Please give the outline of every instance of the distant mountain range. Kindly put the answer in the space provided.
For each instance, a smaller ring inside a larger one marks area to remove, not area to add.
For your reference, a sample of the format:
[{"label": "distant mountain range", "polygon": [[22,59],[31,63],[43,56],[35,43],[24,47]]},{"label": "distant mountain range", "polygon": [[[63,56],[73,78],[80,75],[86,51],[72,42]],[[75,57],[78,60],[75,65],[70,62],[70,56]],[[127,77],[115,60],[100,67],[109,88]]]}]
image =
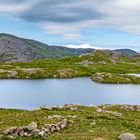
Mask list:
[{"label": "distant mountain range", "polygon": [[131,49],[114,49],[116,50],[112,50],[116,52],[121,52],[125,54],[132,55],[139,53]]},{"label": "distant mountain range", "polygon": [[[14,62],[18,61],[19,62],[28,61],[36,59],[55,58],[61,58],[67,56],[75,56],[87,53],[89,53],[95,50],[95,49],[88,48],[84,49],[69,48],[60,46],[53,46],[45,44],[35,40],[21,38],[13,35],[1,33],[0,36],[0,62]],[[137,54],[137,52],[130,49],[118,49],[112,51],[121,52],[125,54]]]}]

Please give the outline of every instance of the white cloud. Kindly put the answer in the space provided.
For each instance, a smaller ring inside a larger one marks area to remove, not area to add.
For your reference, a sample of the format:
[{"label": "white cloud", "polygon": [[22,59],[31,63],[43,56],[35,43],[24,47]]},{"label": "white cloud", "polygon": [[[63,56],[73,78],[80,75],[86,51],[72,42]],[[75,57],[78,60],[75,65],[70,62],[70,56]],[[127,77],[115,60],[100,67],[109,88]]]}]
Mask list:
[{"label": "white cloud", "polygon": [[37,24],[47,31],[48,34],[55,34],[64,36],[67,39],[71,39],[71,40],[75,39],[84,38],[84,32],[83,30],[87,28],[93,28],[97,26],[106,26],[115,28],[115,29],[127,32],[131,32],[136,34],[140,34],[140,15],[139,17],[140,9],[140,0],[73,0],[69,1],[63,0],[21,0],[22,1],[17,3],[16,4],[17,0],[11,0],[13,3],[8,3],[9,0],[0,0],[0,11],[1,13],[5,13],[9,15],[14,18],[17,18],[27,20],[28,22],[32,22]]},{"label": "white cloud", "polygon": [[19,3],[12,3],[8,4],[6,1],[2,1],[2,3],[0,0],[0,12],[7,13],[11,15],[12,17],[13,15],[11,14],[16,14],[17,16],[20,12],[24,12],[39,2],[37,0],[31,1],[33,0],[29,1],[25,1],[27,0],[23,1],[22,3],[22,1]]},{"label": "white cloud", "polygon": [[66,47],[71,48],[87,48],[98,49],[102,49],[102,48],[95,46],[94,46],[90,44],[82,44],[78,45],[72,44],[68,44],[70,45],[66,45]]}]

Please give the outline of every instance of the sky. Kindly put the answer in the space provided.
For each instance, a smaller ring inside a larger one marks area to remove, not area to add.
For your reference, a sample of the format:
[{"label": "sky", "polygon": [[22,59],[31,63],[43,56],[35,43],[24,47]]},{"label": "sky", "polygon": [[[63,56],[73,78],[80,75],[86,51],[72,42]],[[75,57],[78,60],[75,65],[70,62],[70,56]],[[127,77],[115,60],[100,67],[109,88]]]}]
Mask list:
[{"label": "sky", "polygon": [[130,48],[135,50],[140,51],[140,15],[139,17],[140,9],[140,0],[0,0],[0,33],[7,33],[19,36],[20,37],[34,39],[43,42],[47,44],[56,45],[60,45],[69,47],[94,48],[112,49],[119,48]]}]

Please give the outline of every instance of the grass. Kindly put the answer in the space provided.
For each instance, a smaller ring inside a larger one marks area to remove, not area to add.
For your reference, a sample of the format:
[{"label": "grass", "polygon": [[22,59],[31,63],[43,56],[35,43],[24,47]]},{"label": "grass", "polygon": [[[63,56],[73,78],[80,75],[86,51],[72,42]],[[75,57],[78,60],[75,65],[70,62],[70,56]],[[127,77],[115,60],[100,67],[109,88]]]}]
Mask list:
[{"label": "grass", "polygon": [[[120,74],[136,73],[140,73],[140,63],[139,65],[140,58],[137,58],[119,54],[117,57],[113,58],[109,51],[95,51],[92,53],[79,56],[67,57],[59,59],[47,59],[35,60],[28,62],[24,62],[0,63],[0,70],[4,70],[5,71],[0,71],[0,78],[2,79],[6,79],[10,78],[15,79],[28,79],[57,78],[63,78],[80,77],[85,76],[92,77],[95,73],[99,72],[103,73],[102,72],[120,75]],[[133,83],[137,83],[133,81],[139,81],[139,79],[133,77],[131,81]],[[126,76],[121,75],[123,79],[124,82],[126,77]],[[18,73],[15,75],[10,74],[16,71]],[[104,82],[110,81],[108,80],[104,80]],[[127,84],[127,79],[126,82]]]},{"label": "grass", "polygon": [[[107,140],[116,140],[119,135],[124,132],[129,132],[135,134],[137,137],[137,139],[140,139],[140,132],[139,134],[140,126],[140,112],[138,111],[128,111],[124,110],[118,105],[110,106],[106,108],[107,110],[116,111],[117,111],[123,114],[123,118],[118,118],[112,115],[99,113],[96,112],[96,107],[92,107],[80,106],[77,107],[77,110],[72,110],[64,108],[54,108],[51,110],[45,109],[30,111],[21,110],[9,109],[0,109],[0,121],[1,123],[0,128],[0,132],[12,126],[23,126],[27,125],[33,121],[38,123],[39,127],[45,124],[46,123],[57,123],[57,122],[62,120],[62,118],[50,119],[47,118],[47,115],[60,115],[69,120],[70,122],[69,126],[65,129],[60,131],[61,132],[56,132],[50,135],[46,138],[40,138],[42,137],[35,138],[31,137],[29,138],[23,137],[19,137],[14,140],[45,140],[43,139],[50,140],[93,140],[97,138],[101,138]],[[78,116],[75,118],[69,117],[73,115]]]}]

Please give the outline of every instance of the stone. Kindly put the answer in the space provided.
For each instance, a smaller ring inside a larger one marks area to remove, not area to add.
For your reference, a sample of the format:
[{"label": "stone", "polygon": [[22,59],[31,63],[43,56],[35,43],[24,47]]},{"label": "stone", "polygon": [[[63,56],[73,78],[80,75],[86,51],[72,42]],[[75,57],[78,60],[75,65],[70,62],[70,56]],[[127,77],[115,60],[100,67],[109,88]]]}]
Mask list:
[{"label": "stone", "polygon": [[50,129],[43,127],[42,130],[43,130],[47,133],[51,132],[50,131]]},{"label": "stone", "polygon": [[54,132],[59,131],[59,130],[64,128],[68,126],[68,121],[69,120],[65,119],[60,122],[56,124],[45,124],[44,127],[38,128],[37,124],[34,122],[33,122],[27,126],[19,127],[13,127],[6,129],[1,135],[0,133],[0,138],[3,137],[7,136],[5,137],[15,138],[19,136],[25,137],[36,136],[40,136],[44,137]]},{"label": "stone", "polygon": [[128,133],[122,133],[119,137],[118,139],[121,140],[136,140],[136,138],[134,134]]},{"label": "stone", "polygon": [[49,129],[47,130],[51,130],[51,126],[53,125],[49,124],[45,124],[44,128]]},{"label": "stone", "polygon": [[52,133],[56,131],[56,126],[54,125],[51,126],[51,131]]},{"label": "stone", "polygon": [[115,112],[101,109],[100,108],[96,111],[99,113],[105,113],[113,115],[117,117],[122,117],[122,113],[116,112],[115,110]]},{"label": "stone", "polygon": [[24,131],[22,131],[18,134],[21,136],[24,136]]},{"label": "stone", "polygon": [[28,136],[28,133],[26,132],[25,131],[23,136]]},{"label": "stone", "polygon": [[56,126],[56,131],[60,131],[62,129],[58,126]]},{"label": "stone", "polygon": [[76,64],[84,65],[82,66],[87,66],[95,63],[93,61],[85,60],[77,63]]},{"label": "stone", "polygon": [[12,127],[7,129],[3,132],[3,135],[10,135],[14,133],[15,133],[15,132],[17,128],[16,127]]},{"label": "stone", "polygon": [[37,136],[40,132],[40,130],[38,129],[34,129],[34,130],[30,132],[31,136]]},{"label": "stone", "polygon": [[140,105],[124,105],[123,104],[122,109],[126,110],[135,111],[140,111]]},{"label": "stone", "polygon": [[34,122],[33,122],[27,126],[25,127],[30,131],[37,129],[37,124]]},{"label": "stone", "polygon": [[53,116],[48,116],[48,119],[58,118],[62,118],[62,116],[60,115],[51,115]]},{"label": "stone", "polygon": [[63,129],[68,126],[68,121],[69,120],[65,119],[61,122],[60,123],[61,129]]},{"label": "stone", "polygon": [[104,65],[108,63],[105,61],[98,61],[98,64],[103,64]]},{"label": "stone", "polygon": [[93,75],[92,80],[98,81],[103,80],[104,76],[104,74],[102,73],[96,72],[98,73],[94,74],[94,77]]},{"label": "stone", "polygon": [[37,134],[42,137],[48,136],[47,135],[45,131],[44,131],[42,131]]}]

